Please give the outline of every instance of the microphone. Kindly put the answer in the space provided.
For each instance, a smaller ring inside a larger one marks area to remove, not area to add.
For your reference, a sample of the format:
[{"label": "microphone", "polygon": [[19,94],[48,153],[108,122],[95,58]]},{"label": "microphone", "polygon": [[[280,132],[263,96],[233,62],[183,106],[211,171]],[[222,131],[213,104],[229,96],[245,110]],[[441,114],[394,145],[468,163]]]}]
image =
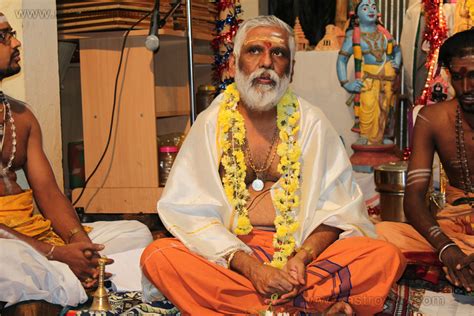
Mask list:
[{"label": "microphone", "polygon": [[160,0],[155,0],[155,5],[153,10],[152,17],[150,23],[150,27],[149,34],[146,38],[145,43],[145,47],[149,50],[153,52],[155,52],[159,47],[160,43],[158,36],[158,32],[160,24],[159,4]]}]

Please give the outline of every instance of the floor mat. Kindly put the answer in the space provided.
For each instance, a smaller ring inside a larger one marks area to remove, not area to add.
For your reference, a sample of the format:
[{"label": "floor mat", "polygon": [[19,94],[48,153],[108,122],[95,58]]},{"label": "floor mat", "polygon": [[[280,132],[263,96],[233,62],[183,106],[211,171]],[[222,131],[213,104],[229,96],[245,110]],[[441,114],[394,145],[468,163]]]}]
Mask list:
[{"label": "floor mat", "polygon": [[[423,280],[415,279],[402,279],[392,288],[384,305],[384,310],[377,316],[434,315],[474,315],[474,296],[470,295],[463,290],[453,286],[445,280],[441,280],[437,285]],[[160,315],[180,315],[179,310],[170,302],[166,300],[148,304],[142,303],[141,292],[125,292],[123,293],[111,293],[109,296],[109,301],[114,311],[105,313],[93,312],[88,311],[87,308],[90,307],[91,301],[73,310],[70,309],[63,312],[62,315],[71,316],[137,316]],[[466,310],[472,311],[472,314],[466,314]],[[446,314],[447,309],[451,312]]]}]

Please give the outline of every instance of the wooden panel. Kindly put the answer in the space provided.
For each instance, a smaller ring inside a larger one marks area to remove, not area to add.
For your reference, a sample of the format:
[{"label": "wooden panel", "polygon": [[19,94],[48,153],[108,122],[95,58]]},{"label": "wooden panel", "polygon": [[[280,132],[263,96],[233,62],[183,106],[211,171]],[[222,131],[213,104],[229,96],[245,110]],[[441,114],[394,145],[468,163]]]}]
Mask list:
[{"label": "wooden panel", "polygon": [[[76,207],[83,207],[87,213],[156,213],[156,204],[160,197],[163,188],[159,187],[155,187],[153,188],[104,188],[100,189],[96,188],[86,188],[82,197],[76,205]],[[82,189],[73,189],[72,194],[73,200],[75,200]]]},{"label": "wooden panel", "polygon": [[189,113],[188,69],[187,48],[185,39],[170,41],[160,41],[160,47],[154,58],[155,72],[155,96],[156,116],[169,116],[170,114]]},{"label": "wooden panel", "polygon": [[190,120],[189,116],[171,116],[173,117],[159,118],[157,120],[157,135],[163,135],[171,133],[184,133],[188,124]]},{"label": "wooden panel", "polygon": [[[141,188],[152,187],[158,187],[157,152],[156,140],[154,83],[152,53],[145,49],[144,44],[145,36],[131,36],[128,41],[124,56],[121,74],[118,83],[117,104],[113,136],[108,152],[101,166],[89,183],[89,188],[102,187],[106,188],[127,187]],[[122,37],[111,37],[96,39],[80,39],[81,77],[84,131],[86,177],[90,174],[97,163],[105,147],[109,130],[113,97],[114,84],[119,60]]]},{"label": "wooden panel", "polygon": [[194,63],[197,64],[212,64],[214,61],[214,57],[210,55],[196,54],[195,54],[193,58]]}]

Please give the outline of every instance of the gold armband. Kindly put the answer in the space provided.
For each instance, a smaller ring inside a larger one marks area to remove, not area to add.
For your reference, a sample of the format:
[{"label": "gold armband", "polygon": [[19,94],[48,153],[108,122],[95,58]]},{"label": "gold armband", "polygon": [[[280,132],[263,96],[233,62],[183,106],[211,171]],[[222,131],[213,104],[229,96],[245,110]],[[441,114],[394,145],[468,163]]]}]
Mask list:
[{"label": "gold armband", "polygon": [[235,255],[238,251],[242,251],[240,249],[236,249],[238,250],[235,250],[229,254],[226,260],[227,262],[227,267],[230,271],[231,267],[231,262],[233,259]]},{"label": "gold armband", "polygon": [[83,231],[83,229],[81,225],[80,227],[76,227],[72,229],[69,232],[68,239],[67,243],[68,242],[69,244],[73,236],[82,231]]},{"label": "gold armband", "polygon": [[302,251],[304,251],[310,255],[311,259],[313,259],[313,256],[314,252],[312,248],[308,246],[302,246],[300,247],[295,250],[297,254],[298,253]]},{"label": "gold armband", "polygon": [[45,254],[45,257],[49,260],[53,260],[53,254],[56,247],[55,245],[52,245],[51,249],[48,251],[49,252]]},{"label": "gold armband", "polygon": [[341,87],[343,87],[347,82],[348,84],[349,80],[342,80],[340,81],[339,82]]},{"label": "gold armband", "polygon": [[338,54],[346,57],[350,57],[351,55],[350,53],[343,50],[340,50]]}]

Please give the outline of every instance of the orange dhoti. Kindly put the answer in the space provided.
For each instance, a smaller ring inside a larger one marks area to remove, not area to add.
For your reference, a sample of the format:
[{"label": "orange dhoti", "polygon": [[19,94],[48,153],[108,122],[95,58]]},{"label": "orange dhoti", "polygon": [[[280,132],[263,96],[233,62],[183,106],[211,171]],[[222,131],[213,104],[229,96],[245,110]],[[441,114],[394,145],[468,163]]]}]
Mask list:
[{"label": "orange dhoti", "polygon": [[[337,301],[345,301],[352,305],[358,315],[371,315],[382,310],[385,299],[393,283],[399,278],[405,267],[403,256],[397,248],[388,243],[364,237],[353,237],[339,240],[326,249],[319,257],[307,266],[305,290],[291,302],[281,307],[287,311],[298,311],[315,312],[324,310]],[[162,293],[186,315],[256,314],[267,309],[268,305],[264,303],[265,298],[257,293],[251,281],[238,273],[211,262],[187,249],[180,241],[174,238],[158,239],[146,248],[140,260],[144,274]],[[253,250],[253,256],[262,262],[270,262],[274,250],[272,244],[273,232],[255,230],[248,235],[238,237]]]},{"label": "orange dhoti", "polygon": [[[447,203],[445,207],[436,214],[437,221],[442,231],[467,255],[474,253],[474,209],[467,204],[463,204],[457,205],[465,196],[463,192],[453,187],[447,187],[446,197]],[[380,240],[389,241],[398,247],[405,256],[409,263],[423,263],[428,264],[439,263],[437,257],[436,251],[428,241],[409,224],[394,222],[382,222],[376,225],[376,230]]]}]

